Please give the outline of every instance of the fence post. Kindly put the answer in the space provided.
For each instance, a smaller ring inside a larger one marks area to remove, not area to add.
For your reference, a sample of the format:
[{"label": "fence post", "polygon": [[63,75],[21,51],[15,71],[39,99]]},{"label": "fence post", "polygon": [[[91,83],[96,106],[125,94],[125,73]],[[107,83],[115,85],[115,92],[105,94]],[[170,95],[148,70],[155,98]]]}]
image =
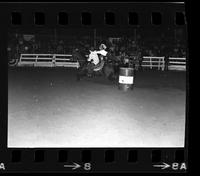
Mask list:
[{"label": "fence post", "polygon": [[165,66],[164,57],[162,59],[162,71],[164,71]]},{"label": "fence post", "polygon": [[21,63],[22,54],[20,54],[19,64],[20,63]]},{"label": "fence post", "polygon": [[152,70],[152,57],[150,57],[150,67]]},{"label": "fence post", "polygon": [[37,66],[38,55],[36,55],[36,61],[34,65],[35,66]]},{"label": "fence post", "polygon": [[56,60],[55,56],[56,58],[55,54],[51,55],[53,56],[52,61],[52,68],[54,66],[55,68],[56,64]]}]

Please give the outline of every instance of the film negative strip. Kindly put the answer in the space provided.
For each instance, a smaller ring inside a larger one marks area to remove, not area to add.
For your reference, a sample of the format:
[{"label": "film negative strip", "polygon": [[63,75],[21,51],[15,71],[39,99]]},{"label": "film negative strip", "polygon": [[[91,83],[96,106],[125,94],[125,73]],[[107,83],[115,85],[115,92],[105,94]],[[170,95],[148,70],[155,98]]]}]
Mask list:
[{"label": "film negative strip", "polygon": [[188,173],[188,68],[187,23],[184,2],[151,3],[115,2],[33,3],[28,3],[0,3],[1,31],[1,69],[3,77],[1,86],[4,90],[1,97],[0,140],[0,173],[11,172],[42,172],[103,173],[107,172],[132,173],[136,172],[171,173]]}]

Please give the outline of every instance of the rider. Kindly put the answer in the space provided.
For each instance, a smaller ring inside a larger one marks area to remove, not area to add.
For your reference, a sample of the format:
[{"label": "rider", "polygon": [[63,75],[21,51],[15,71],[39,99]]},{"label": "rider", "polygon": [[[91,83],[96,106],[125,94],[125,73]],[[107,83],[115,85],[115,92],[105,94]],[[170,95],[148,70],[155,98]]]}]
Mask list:
[{"label": "rider", "polygon": [[107,48],[105,44],[101,44],[99,47],[99,51],[97,51],[97,54],[100,54],[101,61],[102,60],[104,59],[102,58],[106,56],[108,52],[106,51],[106,47]]},{"label": "rider", "polygon": [[[92,62],[89,64],[88,65],[88,69],[89,77],[93,71],[93,70],[95,67],[96,66],[100,63],[100,60],[103,60],[103,56],[104,58],[107,54],[107,51],[104,50],[107,48],[105,44],[101,44],[99,47],[99,51],[95,51],[93,47],[91,48],[91,52],[89,56],[88,61]],[[99,56],[99,58],[97,54],[101,55]]]}]

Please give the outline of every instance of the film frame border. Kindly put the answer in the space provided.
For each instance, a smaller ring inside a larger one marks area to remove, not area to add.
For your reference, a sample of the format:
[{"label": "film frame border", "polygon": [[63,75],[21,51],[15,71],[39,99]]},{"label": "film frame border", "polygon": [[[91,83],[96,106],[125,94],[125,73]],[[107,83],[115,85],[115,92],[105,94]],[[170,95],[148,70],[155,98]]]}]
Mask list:
[{"label": "film frame border", "polygon": [[[162,172],[179,173],[185,173],[188,168],[188,131],[189,126],[188,124],[189,110],[188,91],[185,93],[187,94],[186,117],[185,144],[185,148],[106,148],[39,148],[30,149],[24,148],[7,148],[7,108],[8,101],[6,96],[7,90],[8,77],[7,72],[8,65],[6,59],[3,59],[1,66],[1,71],[2,69],[4,73],[3,86],[5,93],[1,92],[2,96],[3,103],[1,103],[1,109],[3,113],[1,113],[0,123],[3,134],[6,134],[0,136],[0,140],[3,141],[0,145],[0,161],[0,170],[3,172],[45,172],[49,171],[54,172],[119,172],[125,173],[136,172],[154,172],[158,173]],[[91,151],[92,155],[92,159],[91,163],[92,165],[91,169],[87,170],[76,169],[73,171],[64,167],[63,166],[63,162],[58,162],[58,154],[60,150],[67,151],[68,155],[67,161],[73,163],[79,163],[83,167],[83,161],[81,158],[81,151]],[[8,20],[10,16],[10,12],[14,10],[13,4],[7,4],[5,3],[8,8],[1,8],[0,16],[1,20],[4,25],[1,29],[2,40],[1,41],[1,54],[3,58],[7,58],[7,54],[6,50],[7,44],[7,32],[10,27],[10,21]],[[151,166],[157,163],[158,165],[161,161],[168,163],[171,167],[173,163],[179,163],[174,165],[174,169],[170,170],[166,169],[161,170]],[[105,152],[108,150],[114,151],[116,160],[113,162],[105,162]],[[132,163],[128,162],[128,152],[131,150],[137,151],[138,161]],[[34,162],[35,150],[44,151],[44,162]],[[13,150],[18,158],[22,157],[22,160],[12,162],[12,154]],[[158,152],[159,162],[152,162],[152,156],[154,153]],[[176,152],[184,153],[185,158],[182,158],[182,154],[178,154],[175,157]],[[187,90],[189,89],[189,84],[187,80],[186,84]],[[184,165],[180,165],[185,162],[187,169],[184,169]],[[188,68],[187,70],[187,78],[188,80]],[[19,28],[23,28],[23,21],[21,27]],[[180,170],[181,166],[184,171]],[[0,2],[0,6],[3,4]],[[57,25],[56,23],[51,25]]]}]

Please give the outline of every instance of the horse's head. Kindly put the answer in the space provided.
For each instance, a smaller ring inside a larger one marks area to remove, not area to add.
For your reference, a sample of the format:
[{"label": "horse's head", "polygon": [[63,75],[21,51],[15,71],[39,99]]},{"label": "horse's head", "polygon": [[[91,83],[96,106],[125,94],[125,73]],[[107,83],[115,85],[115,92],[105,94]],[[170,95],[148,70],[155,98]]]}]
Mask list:
[{"label": "horse's head", "polygon": [[88,59],[93,60],[99,57],[98,56],[98,55],[96,51],[91,51],[90,49],[90,52],[88,56]]}]

